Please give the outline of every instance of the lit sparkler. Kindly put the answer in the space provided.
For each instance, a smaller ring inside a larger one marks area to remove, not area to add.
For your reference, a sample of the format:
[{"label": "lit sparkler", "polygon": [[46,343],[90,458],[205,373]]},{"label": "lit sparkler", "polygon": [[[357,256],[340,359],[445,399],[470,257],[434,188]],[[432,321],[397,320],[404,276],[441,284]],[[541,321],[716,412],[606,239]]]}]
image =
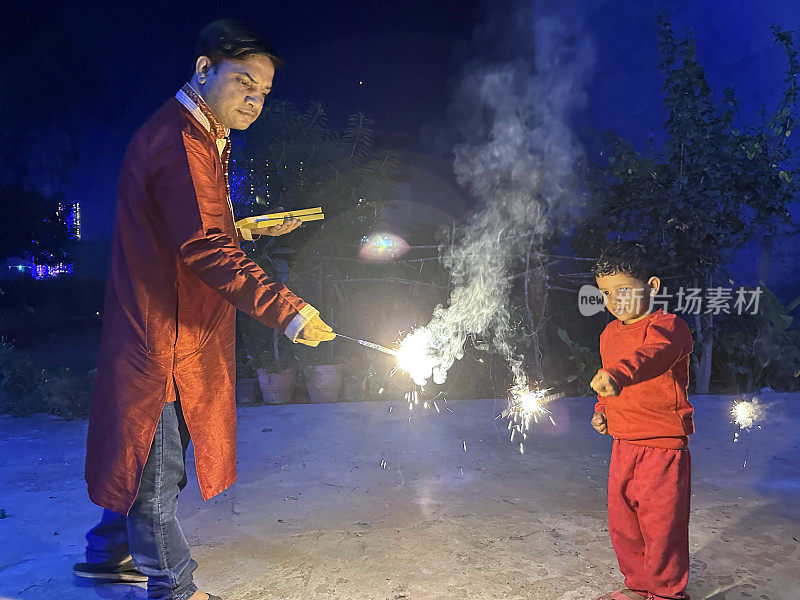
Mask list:
[{"label": "lit sparkler", "polygon": [[412,332],[403,339],[395,353],[397,360],[396,370],[401,370],[409,375],[416,385],[424,386],[432,376],[436,365],[435,357],[430,353],[431,343],[431,332],[423,327]]},{"label": "lit sparkler", "polygon": [[[432,334],[429,329],[422,327],[412,332],[401,341],[395,350],[367,341],[339,334],[337,336],[353,341],[364,346],[396,357],[397,361],[393,373],[400,369],[409,375],[417,386],[424,386],[432,377],[435,383],[443,383],[445,378],[432,351]],[[527,432],[532,422],[536,423],[546,415],[554,426],[556,424],[545,405],[551,401],[564,396],[564,393],[553,393],[553,388],[539,389],[531,389],[524,383],[519,383],[510,389],[508,406],[497,418],[509,418],[508,426],[511,442],[518,435],[521,440],[519,444],[519,452],[524,454],[524,443],[528,436]],[[410,412],[420,403],[417,389],[404,395]],[[433,407],[437,413],[441,412],[437,403],[424,401],[422,407],[425,411]],[[466,453],[466,441],[463,441],[463,448]],[[445,406],[446,411],[453,412],[449,407]],[[524,374],[518,380],[525,379]]]},{"label": "lit sparkler", "polygon": [[764,418],[764,408],[759,402],[756,397],[749,401],[745,400],[736,401],[731,410],[731,414],[736,424],[742,430],[746,430],[755,425]]},{"label": "lit sparkler", "polygon": [[508,406],[497,418],[509,418],[508,427],[511,433],[510,438],[513,442],[516,435],[522,438],[519,447],[520,453],[524,453],[524,442],[527,438],[527,432],[532,422],[538,423],[539,419],[548,416],[549,420],[555,425],[549,410],[544,406],[551,401],[564,396],[564,393],[553,393],[553,388],[539,389],[530,389],[526,386],[517,385],[510,390]]},{"label": "lit sparkler", "polygon": [[[430,332],[426,329],[420,328],[407,336],[400,343],[398,348],[393,349],[368,341],[337,333],[337,337],[349,340],[371,349],[393,356],[398,360],[393,372],[400,370],[409,374],[417,385],[423,386],[431,376],[435,368],[435,360],[429,351],[431,338]],[[383,393],[383,387],[379,392]]]}]

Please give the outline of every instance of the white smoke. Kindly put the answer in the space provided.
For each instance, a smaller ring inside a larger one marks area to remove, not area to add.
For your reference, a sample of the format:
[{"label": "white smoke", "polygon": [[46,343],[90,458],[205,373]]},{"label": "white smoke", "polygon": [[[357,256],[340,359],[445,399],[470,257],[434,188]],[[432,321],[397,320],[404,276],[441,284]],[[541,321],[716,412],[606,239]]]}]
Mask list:
[{"label": "white smoke", "polygon": [[513,338],[518,337],[511,319],[512,308],[509,299],[512,283],[511,274],[528,248],[553,228],[556,220],[576,204],[573,170],[581,151],[570,128],[570,116],[586,102],[582,87],[594,62],[590,43],[558,20],[550,17],[539,20],[523,35],[534,36],[535,55],[495,65],[476,65],[469,69],[460,87],[456,110],[468,140],[455,148],[454,170],[459,183],[474,194],[479,206],[465,227],[461,238],[451,247],[444,249],[442,260],[452,277],[453,288],[447,306],[437,306],[428,325],[412,332],[403,343],[415,356],[408,371],[420,386],[430,379],[443,384],[454,361],[462,358],[466,340],[471,335],[486,341],[507,360],[517,389],[527,385],[527,377],[522,367],[522,358],[513,348]]}]

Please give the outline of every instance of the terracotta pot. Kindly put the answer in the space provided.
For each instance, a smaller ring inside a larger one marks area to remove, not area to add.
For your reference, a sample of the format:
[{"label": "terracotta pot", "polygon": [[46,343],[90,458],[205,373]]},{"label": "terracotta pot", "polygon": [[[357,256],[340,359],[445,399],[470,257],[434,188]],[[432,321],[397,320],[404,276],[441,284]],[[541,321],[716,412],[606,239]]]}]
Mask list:
[{"label": "terracotta pot", "polygon": [[269,373],[262,369],[257,369],[258,382],[260,388],[264,404],[284,404],[290,401],[296,378],[297,373],[296,369],[290,367],[276,373]]},{"label": "terracotta pot", "polygon": [[254,377],[248,378],[237,379],[235,387],[236,401],[236,405],[252,405],[261,403],[262,398],[260,393],[258,379]]},{"label": "terracotta pot", "polygon": [[310,403],[324,403],[337,402],[341,400],[342,387],[343,379],[341,369],[339,365],[319,365],[305,367],[305,379]]},{"label": "terracotta pot", "polygon": [[361,388],[361,381],[352,377],[347,377],[344,382],[344,400],[350,402],[356,402],[361,400],[362,389]]}]

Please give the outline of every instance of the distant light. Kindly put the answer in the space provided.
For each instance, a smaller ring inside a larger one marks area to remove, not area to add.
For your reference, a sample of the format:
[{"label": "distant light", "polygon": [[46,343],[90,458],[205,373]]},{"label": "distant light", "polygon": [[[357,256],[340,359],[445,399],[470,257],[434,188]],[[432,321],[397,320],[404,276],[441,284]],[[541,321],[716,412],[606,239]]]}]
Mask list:
[{"label": "distant light", "polygon": [[363,81],[359,81],[359,85],[363,85]]},{"label": "distant light", "polygon": [[359,254],[360,258],[371,261],[389,261],[400,257],[407,253],[410,248],[409,244],[402,238],[395,234],[384,232],[380,232],[363,237],[361,241],[361,248]]},{"label": "distant light", "polygon": [[59,263],[55,265],[34,265],[32,272],[32,277],[37,280],[46,279],[67,275],[72,275],[74,271],[72,264]]}]

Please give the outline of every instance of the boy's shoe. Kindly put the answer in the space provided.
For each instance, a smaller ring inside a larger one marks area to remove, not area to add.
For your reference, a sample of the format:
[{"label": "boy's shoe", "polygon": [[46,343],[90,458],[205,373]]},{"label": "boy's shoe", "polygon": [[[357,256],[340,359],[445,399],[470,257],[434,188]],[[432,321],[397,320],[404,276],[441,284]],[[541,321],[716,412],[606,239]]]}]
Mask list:
[{"label": "boy's shoe", "polygon": [[147,576],[137,569],[131,555],[120,562],[88,563],[78,563],[73,566],[73,571],[76,576],[94,579],[102,581],[106,583],[140,583],[147,582]]},{"label": "boy's shoe", "polygon": [[640,594],[632,590],[625,588],[626,589],[621,589],[599,597],[595,600],[647,600],[653,597]]}]

